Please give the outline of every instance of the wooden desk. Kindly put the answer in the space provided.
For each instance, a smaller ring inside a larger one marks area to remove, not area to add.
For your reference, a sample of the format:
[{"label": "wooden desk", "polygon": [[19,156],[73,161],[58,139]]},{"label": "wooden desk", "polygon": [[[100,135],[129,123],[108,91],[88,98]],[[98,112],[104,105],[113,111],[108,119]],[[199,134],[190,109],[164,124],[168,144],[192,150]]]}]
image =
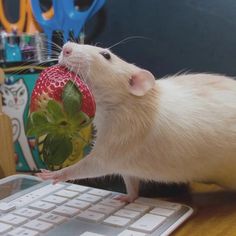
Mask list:
[{"label": "wooden desk", "polygon": [[222,189],[215,185],[195,184],[191,184],[192,193],[187,193],[181,196],[176,197],[167,200],[172,200],[178,202],[187,204],[193,207],[195,211],[191,218],[183,224],[180,228],[175,231],[172,235],[177,236],[236,236],[236,193],[229,192]]}]

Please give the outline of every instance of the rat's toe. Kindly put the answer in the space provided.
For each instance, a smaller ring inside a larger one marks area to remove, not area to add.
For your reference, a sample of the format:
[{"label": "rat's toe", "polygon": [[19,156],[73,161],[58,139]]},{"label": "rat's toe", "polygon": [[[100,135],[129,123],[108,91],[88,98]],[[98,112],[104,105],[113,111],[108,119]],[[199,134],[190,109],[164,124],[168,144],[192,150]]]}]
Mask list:
[{"label": "rat's toe", "polygon": [[129,203],[134,202],[134,201],[137,197],[132,196],[128,195],[120,195],[114,198],[116,200],[120,200],[122,202]]}]

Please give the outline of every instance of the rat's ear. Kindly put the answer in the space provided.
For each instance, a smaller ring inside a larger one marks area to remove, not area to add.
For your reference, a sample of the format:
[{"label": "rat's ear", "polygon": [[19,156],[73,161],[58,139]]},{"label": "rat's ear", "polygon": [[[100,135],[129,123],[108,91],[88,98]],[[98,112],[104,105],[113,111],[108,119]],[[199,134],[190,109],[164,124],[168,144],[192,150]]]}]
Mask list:
[{"label": "rat's ear", "polygon": [[137,96],[141,96],[145,95],[148,91],[154,87],[155,83],[155,78],[152,73],[146,70],[139,70],[139,71],[132,75],[129,79],[129,89],[130,93]]}]

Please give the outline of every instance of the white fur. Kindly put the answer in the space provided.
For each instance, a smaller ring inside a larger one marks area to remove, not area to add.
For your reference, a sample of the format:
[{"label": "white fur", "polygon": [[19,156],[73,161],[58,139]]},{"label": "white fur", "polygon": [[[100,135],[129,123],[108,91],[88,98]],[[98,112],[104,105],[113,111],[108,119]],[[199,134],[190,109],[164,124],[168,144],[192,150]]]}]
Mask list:
[{"label": "white fur", "polygon": [[[236,167],[236,82],[223,76],[207,74],[191,74],[187,75],[180,75],[177,77],[170,77],[156,82],[160,92],[158,113],[156,115],[155,123],[150,131],[147,142],[149,147],[146,151],[150,150],[156,144],[155,152],[149,151],[147,162],[156,163],[154,170],[149,172],[149,178],[152,179],[156,172],[157,177],[155,180],[179,182],[186,182],[195,180],[200,181],[213,181],[224,184],[228,187],[236,188],[236,177],[235,173]],[[218,81],[224,85],[229,85],[227,89],[219,89],[206,82],[209,80],[214,81]],[[206,95],[201,93],[207,88]],[[196,85],[196,81],[201,84]]]},{"label": "white fur", "polygon": [[[73,166],[56,172],[40,174],[42,178],[57,181],[70,179],[100,176],[107,174],[120,174],[124,177],[130,197],[128,200],[132,201],[137,195],[137,180],[142,179],[168,182],[211,181],[232,189],[236,189],[236,81],[224,76],[209,74],[190,74],[173,76],[156,81],[155,85],[142,96],[134,96],[129,89],[129,78],[133,75],[139,73],[141,69],[134,65],[127,63],[111,53],[111,60],[107,60],[99,53],[106,49],[85,45],[80,45],[69,43],[65,45],[73,48],[73,54],[66,58],[61,56],[60,63],[65,65],[77,72],[79,66],[79,73],[90,86],[94,94],[97,106],[97,110],[95,118],[95,123],[97,130],[97,137],[95,145],[89,156]],[[76,58],[77,63],[75,67]]]}]

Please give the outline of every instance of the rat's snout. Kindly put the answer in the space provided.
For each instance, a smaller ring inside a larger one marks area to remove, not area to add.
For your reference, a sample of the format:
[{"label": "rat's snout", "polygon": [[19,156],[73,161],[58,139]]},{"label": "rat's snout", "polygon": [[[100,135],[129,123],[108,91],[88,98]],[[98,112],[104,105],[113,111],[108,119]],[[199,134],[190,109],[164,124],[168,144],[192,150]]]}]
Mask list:
[{"label": "rat's snout", "polygon": [[72,53],[72,47],[70,45],[66,45],[62,47],[64,48],[62,50],[63,56],[67,57],[71,55]]}]

